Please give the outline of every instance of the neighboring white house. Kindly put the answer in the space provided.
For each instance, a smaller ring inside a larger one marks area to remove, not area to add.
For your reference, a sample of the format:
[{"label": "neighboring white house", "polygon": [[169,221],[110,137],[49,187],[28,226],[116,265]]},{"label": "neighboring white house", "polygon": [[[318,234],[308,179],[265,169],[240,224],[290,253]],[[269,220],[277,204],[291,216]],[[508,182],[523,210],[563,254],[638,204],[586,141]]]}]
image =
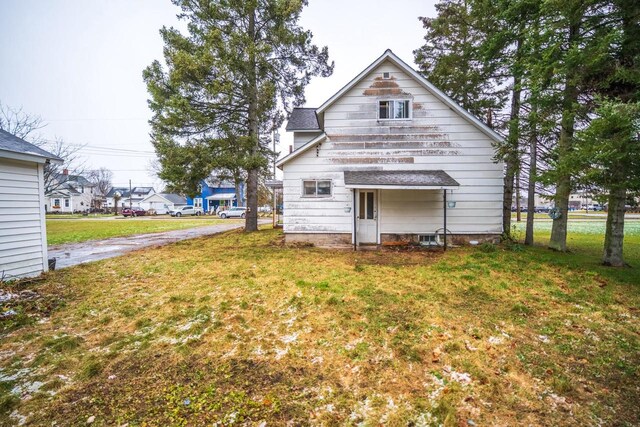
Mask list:
[{"label": "neighboring white house", "polygon": [[47,202],[45,207],[47,212],[68,213],[89,211],[92,206],[95,195],[95,185],[93,184],[84,177],[80,175],[69,175],[67,168],[62,173],[55,177],[53,186],[55,189],[46,194]]},{"label": "neighboring white house", "polygon": [[128,187],[112,187],[106,196],[106,207],[109,209],[113,209],[115,205],[115,194],[119,192],[120,198],[118,202],[118,210],[131,206],[134,207],[142,207],[141,202],[147,197],[155,193],[154,187],[133,187],[131,191]]},{"label": "neighboring white house", "polygon": [[144,198],[140,203],[140,207],[148,211],[153,209],[158,214],[166,214],[171,210],[187,205],[187,201],[185,197],[176,194],[168,193],[154,193]]},{"label": "neighboring white house", "polygon": [[0,130],[0,281],[21,277],[34,276],[48,270],[44,185],[44,167],[47,162],[63,163],[61,159],[5,131]]},{"label": "neighboring white house", "polygon": [[294,133],[294,151],[276,163],[283,171],[284,230],[287,241],[303,241],[318,244],[382,244],[396,242],[412,242],[434,243],[443,234],[446,212],[446,224],[451,241],[462,243],[469,240],[496,241],[502,232],[503,164],[494,160],[494,144],[503,140],[500,136],[457,104],[389,50],[318,108],[294,109],[286,129]]}]

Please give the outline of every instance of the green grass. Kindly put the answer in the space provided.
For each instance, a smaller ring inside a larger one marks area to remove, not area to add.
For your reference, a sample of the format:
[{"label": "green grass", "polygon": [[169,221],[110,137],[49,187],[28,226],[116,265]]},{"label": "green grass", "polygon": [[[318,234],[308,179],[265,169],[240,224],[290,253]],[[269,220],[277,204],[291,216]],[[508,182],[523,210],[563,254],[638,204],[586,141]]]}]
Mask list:
[{"label": "green grass", "polygon": [[136,218],[119,218],[111,220],[76,219],[47,219],[47,237],[49,246],[66,243],[73,243],[139,234],[151,233],[182,229],[233,222],[238,222],[238,220],[224,220],[213,217],[202,217],[198,218],[178,218],[154,219]]},{"label": "green grass", "polygon": [[20,308],[32,321],[20,324],[0,323],[0,425],[17,423],[9,414],[25,416],[30,425],[85,425],[88,417],[95,416],[94,425],[164,426],[239,425],[410,425],[504,425],[637,425],[640,354],[640,252],[640,237],[628,227],[627,258],[637,268],[613,269],[599,265],[600,235],[586,232],[570,234],[571,253],[563,254],[536,247],[482,245],[443,252],[390,250],[359,252],[287,247],[279,231],[265,230],[250,234],[235,232],[139,251],[122,257],[53,272],[31,287],[42,296],[59,302],[52,308],[43,304]]}]

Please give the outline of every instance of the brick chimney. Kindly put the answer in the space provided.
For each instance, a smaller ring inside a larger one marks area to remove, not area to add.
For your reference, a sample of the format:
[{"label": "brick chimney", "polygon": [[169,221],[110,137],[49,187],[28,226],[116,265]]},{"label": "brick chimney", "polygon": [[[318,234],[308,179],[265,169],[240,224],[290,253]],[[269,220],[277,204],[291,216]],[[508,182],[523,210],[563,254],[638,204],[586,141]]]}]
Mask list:
[{"label": "brick chimney", "polygon": [[64,168],[66,169],[63,169],[63,175],[68,175],[69,173],[68,169]]}]

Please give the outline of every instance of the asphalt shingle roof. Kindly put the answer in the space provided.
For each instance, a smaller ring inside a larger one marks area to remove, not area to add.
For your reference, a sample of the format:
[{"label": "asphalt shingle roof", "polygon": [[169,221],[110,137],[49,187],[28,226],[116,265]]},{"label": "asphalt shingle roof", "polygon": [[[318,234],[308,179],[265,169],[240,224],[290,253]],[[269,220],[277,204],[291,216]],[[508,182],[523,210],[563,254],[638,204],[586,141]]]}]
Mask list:
[{"label": "asphalt shingle roof", "polygon": [[63,160],[58,157],[22,139],[15,136],[10,133],[0,129],[0,150],[4,150],[24,154],[41,157],[54,160]]},{"label": "asphalt shingle roof", "polygon": [[286,131],[305,130],[321,130],[318,121],[315,108],[294,108],[292,112],[286,127]]},{"label": "asphalt shingle roof", "polygon": [[186,205],[187,202],[185,197],[172,193],[161,193],[159,194],[162,198],[163,197],[175,205],[184,204]]},{"label": "asphalt shingle roof", "polygon": [[443,186],[459,186],[459,183],[442,170],[395,171],[383,170],[375,170],[371,171],[344,171],[345,185],[361,185],[374,186],[378,185],[382,187],[387,186],[417,186],[415,187],[428,186],[440,187]]}]

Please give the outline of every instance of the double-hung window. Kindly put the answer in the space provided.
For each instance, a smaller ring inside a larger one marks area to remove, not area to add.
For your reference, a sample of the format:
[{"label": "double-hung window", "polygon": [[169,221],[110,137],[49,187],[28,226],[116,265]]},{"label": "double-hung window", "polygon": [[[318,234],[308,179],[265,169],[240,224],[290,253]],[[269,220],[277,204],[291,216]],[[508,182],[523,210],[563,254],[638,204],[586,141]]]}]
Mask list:
[{"label": "double-hung window", "polygon": [[65,208],[69,208],[70,204],[69,201],[70,203],[69,199],[64,199],[64,204]]},{"label": "double-hung window", "polygon": [[331,197],[331,180],[303,180],[303,197]]},{"label": "double-hung window", "polygon": [[379,119],[410,119],[410,100],[384,100],[379,102]]}]

